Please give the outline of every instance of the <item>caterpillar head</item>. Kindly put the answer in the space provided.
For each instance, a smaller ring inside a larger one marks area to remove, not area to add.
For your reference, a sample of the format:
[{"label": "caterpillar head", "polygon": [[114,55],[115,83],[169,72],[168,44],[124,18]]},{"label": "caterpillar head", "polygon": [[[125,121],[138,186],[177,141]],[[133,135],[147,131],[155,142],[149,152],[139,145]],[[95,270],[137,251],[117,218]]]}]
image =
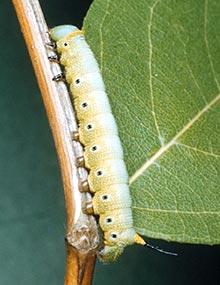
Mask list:
[{"label": "caterpillar head", "polygon": [[75,26],[71,25],[60,25],[50,29],[49,33],[52,40],[56,42],[57,46],[57,52],[60,53],[64,53],[69,51],[69,46],[70,48],[73,44],[74,46],[74,39],[78,36],[80,36],[84,33]]},{"label": "caterpillar head", "polygon": [[104,236],[105,240],[104,242],[105,244],[104,248],[99,252],[99,258],[104,262],[112,262],[117,260],[117,259],[122,253],[125,247],[126,246],[131,244],[136,243],[144,245],[146,244],[144,240],[136,233],[134,229],[130,228],[132,229],[128,229],[120,231],[109,231],[105,232]]},{"label": "caterpillar head", "polygon": [[69,34],[78,30],[78,28],[72,25],[60,25],[55,27],[51,29],[50,30],[50,35],[51,39],[55,41],[56,42],[67,36]]}]

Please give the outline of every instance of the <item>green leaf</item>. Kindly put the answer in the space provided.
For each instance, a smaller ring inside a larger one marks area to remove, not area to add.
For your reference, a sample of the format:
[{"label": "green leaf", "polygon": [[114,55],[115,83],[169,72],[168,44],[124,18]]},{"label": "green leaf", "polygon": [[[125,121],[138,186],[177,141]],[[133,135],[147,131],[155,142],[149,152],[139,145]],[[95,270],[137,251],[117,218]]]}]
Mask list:
[{"label": "green leaf", "polygon": [[100,65],[114,114],[116,118],[125,153],[125,159],[130,177],[131,192],[133,203],[134,224],[137,231],[145,236],[180,242],[214,244],[220,243],[220,146],[220,136],[219,132],[220,114],[219,102],[220,96],[220,15],[220,0],[196,0],[192,1],[170,0],[157,1],[143,0],[138,1],[132,0],[95,0],[85,20],[84,26],[87,39]]}]

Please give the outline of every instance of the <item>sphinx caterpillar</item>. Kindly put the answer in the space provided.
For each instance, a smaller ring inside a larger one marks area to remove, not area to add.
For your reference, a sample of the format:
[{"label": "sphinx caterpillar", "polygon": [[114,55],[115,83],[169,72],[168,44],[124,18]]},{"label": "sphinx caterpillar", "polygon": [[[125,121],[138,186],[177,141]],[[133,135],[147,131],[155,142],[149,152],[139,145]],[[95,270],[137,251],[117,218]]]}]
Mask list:
[{"label": "sphinx caterpillar", "polygon": [[88,182],[90,190],[94,195],[92,201],[94,215],[99,215],[99,223],[104,235],[104,247],[101,251],[100,256],[103,261],[108,262],[116,260],[123,251],[125,246],[135,243],[146,245],[145,241],[134,231],[131,205],[131,201],[128,183],[128,175],[123,156],[123,151],[115,119],[112,113],[102,77],[96,60],[90,48],[86,42],[82,31],[76,27],[71,25],[61,25],[50,30],[51,39],[56,42],[56,49],[60,57],[60,62],[64,67],[66,80],[69,85],[70,91],[73,98],[74,106],[79,124],[79,140],[84,146],[84,154],[85,166],[89,169]]}]

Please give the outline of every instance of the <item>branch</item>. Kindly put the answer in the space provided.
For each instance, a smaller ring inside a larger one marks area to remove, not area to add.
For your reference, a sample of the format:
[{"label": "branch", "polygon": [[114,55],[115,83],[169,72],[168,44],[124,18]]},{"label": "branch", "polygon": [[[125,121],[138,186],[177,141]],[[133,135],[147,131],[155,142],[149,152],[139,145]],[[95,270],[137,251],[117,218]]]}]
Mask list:
[{"label": "branch", "polygon": [[39,4],[38,0],[12,0],[17,14],[32,62],[43,99],[53,136],[60,164],[63,182],[66,208],[67,224],[66,244],[67,250],[67,260],[65,282],[66,285],[87,285],[91,284],[95,260],[95,255],[99,242],[99,237],[96,222],[93,216],[88,216],[82,213],[82,209],[86,201],[91,200],[91,194],[79,192],[80,182],[87,178],[87,173],[84,169],[76,167],[76,158],[83,155],[82,148],[80,144],[72,140],[73,132],[77,131],[77,125],[66,85],[62,82],[59,83],[52,81],[53,76],[61,72],[59,64],[50,63],[48,59],[48,55],[53,55],[54,51],[46,45],[50,40],[48,34],[48,29]]}]

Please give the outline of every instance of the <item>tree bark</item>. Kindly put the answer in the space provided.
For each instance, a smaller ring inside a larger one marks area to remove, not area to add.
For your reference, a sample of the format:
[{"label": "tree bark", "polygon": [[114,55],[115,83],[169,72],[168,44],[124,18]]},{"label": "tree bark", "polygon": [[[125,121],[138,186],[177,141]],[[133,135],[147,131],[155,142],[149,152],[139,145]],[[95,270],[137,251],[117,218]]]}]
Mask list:
[{"label": "tree bark", "polygon": [[87,173],[85,169],[81,168],[77,168],[76,163],[77,158],[83,155],[82,145],[72,140],[73,134],[77,129],[77,125],[69,94],[66,86],[64,82],[55,82],[51,80],[55,75],[61,73],[60,65],[52,63],[48,60],[48,56],[54,54],[54,50],[47,45],[50,41],[47,26],[40,6],[38,0],[12,0],[15,8],[26,43],[32,62],[40,89],[52,132],[60,165],[62,175],[66,209],[66,229],[67,227],[66,240],[67,253],[65,285],[88,285],[92,283],[92,279],[96,257],[95,253],[99,244],[99,236],[96,222],[94,217],[85,215],[82,211],[86,201],[91,200],[91,195],[88,193],[82,193],[79,191],[81,183],[87,178]]}]

